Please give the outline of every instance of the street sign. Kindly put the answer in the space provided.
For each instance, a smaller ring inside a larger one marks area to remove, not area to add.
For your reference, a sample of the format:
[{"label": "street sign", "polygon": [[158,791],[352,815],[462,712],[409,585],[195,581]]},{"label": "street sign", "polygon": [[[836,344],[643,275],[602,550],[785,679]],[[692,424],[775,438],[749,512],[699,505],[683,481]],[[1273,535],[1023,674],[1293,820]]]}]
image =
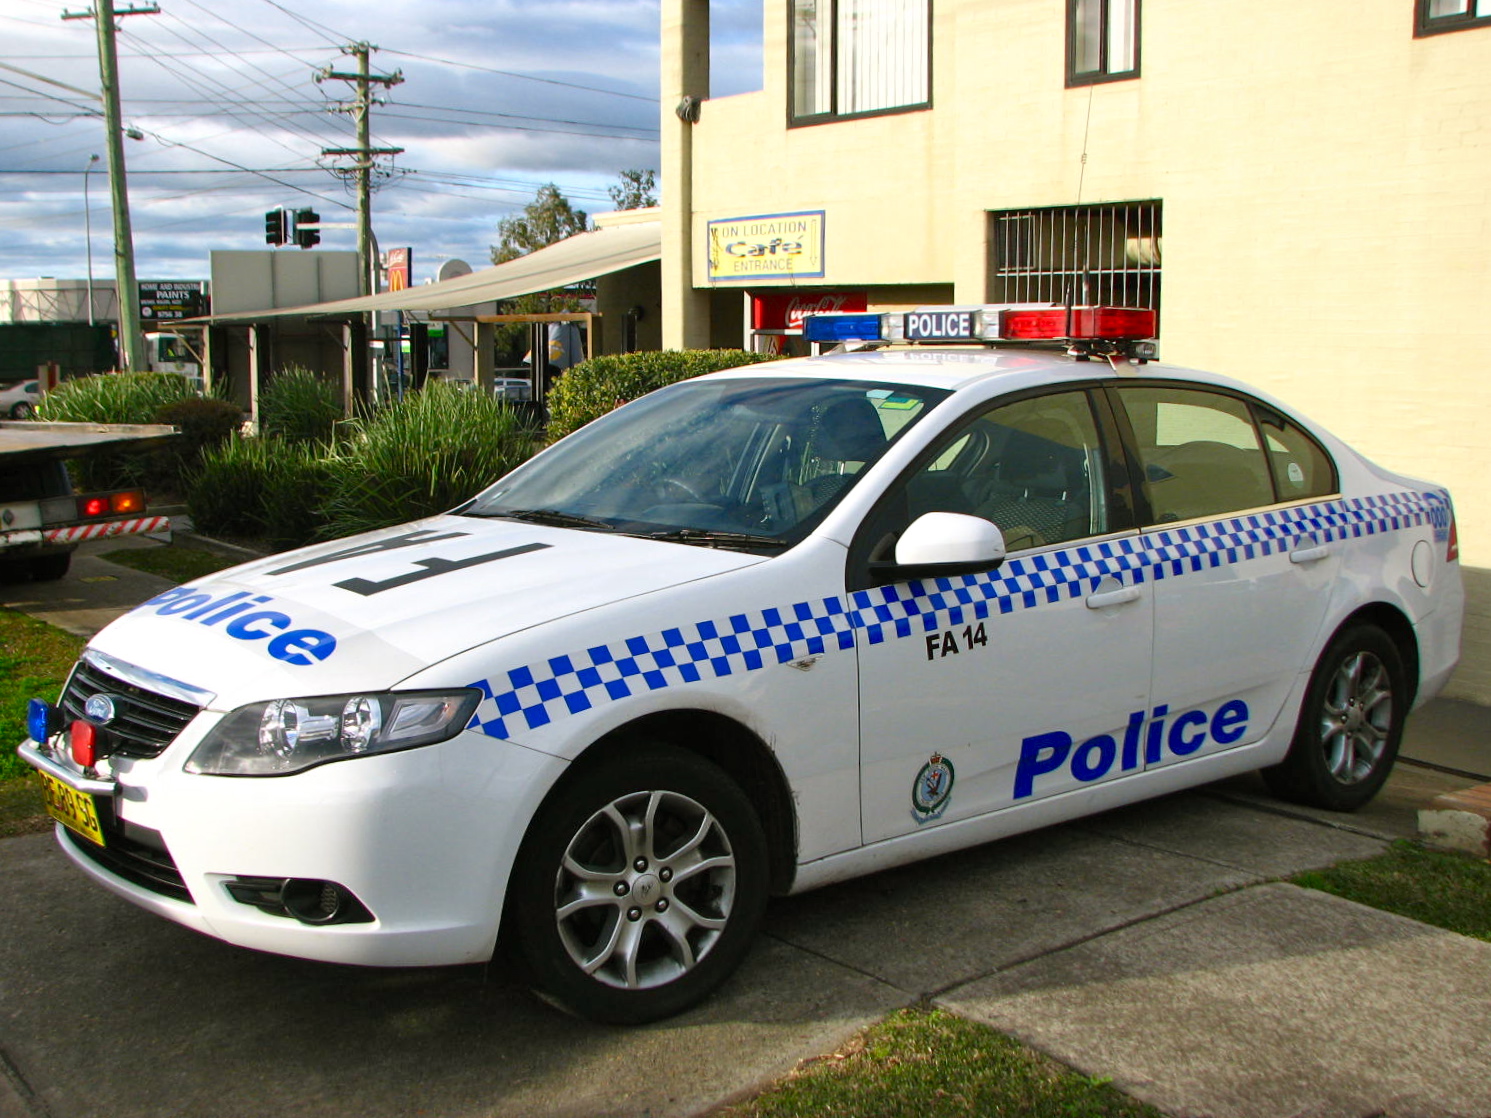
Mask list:
[{"label": "street sign", "polygon": [[209,312],[205,281],[143,281],[138,283],[141,319],[148,321],[170,321],[203,316]]}]

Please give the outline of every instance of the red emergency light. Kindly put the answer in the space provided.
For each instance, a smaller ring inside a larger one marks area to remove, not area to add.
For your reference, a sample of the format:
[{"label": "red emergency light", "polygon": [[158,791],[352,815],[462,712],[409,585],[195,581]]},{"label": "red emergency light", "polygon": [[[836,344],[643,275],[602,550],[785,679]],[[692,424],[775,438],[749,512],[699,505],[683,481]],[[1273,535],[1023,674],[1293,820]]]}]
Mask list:
[{"label": "red emergency light", "polygon": [[73,759],[82,768],[90,768],[97,762],[99,729],[90,722],[79,720],[73,722],[69,729],[69,740]]},{"label": "red emergency light", "polygon": [[1000,312],[999,337],[1007,340],[1030,341],[1103,340],[1118,341],[1134,341],[1154,338],[1156,331],[1156,313],[1153,309],[1103,306],[1077,306],[1069,307],[1008,309]]}]

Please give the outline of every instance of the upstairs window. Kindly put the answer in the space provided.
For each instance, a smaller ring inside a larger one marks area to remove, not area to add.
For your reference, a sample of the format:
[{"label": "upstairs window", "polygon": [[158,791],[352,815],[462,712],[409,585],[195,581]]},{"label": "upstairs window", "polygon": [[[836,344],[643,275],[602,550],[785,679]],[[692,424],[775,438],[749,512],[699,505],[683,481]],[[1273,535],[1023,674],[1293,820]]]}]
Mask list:
[{"label": "upstairs window", "polygon": [[1491,26],[1491,0],[1415,0],[1416,6],[1415,36],[1422,36],[1483,26]]},{"label": "upstairs window", "polygon": [[930,103],[930,0],[790,0],[790,116],[792,124],[809,124],[850,117],[928,108]]},{"label": "upstairs window", "polygon": [[1139,0],[1067,0],[1067,86],[1075,86],[1135,78],[1139,76]]}]

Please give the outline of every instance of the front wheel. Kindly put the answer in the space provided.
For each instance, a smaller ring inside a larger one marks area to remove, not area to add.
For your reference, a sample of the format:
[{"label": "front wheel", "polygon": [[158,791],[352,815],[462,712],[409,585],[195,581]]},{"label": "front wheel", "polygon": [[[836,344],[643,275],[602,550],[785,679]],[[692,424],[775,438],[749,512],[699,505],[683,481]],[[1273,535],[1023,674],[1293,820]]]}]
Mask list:
[{"label": "front wheel", "polygon": [[35,412],[34,406],[28,401],[20,401],[13,406],[10,411],[11,418],[18,420],[29,420],[34,418]]},{"label": "front wheel", "polygon": [[1409,702],[1409,690],[1402,657],[1396,645],[1380,628],[1360,625],[1340,633],[1319,660],[1307,690],[1291,747],[1283,762],[1261,773],[1272,792],[1284,799],[1337,811],[1354,811],[1368,803],[1386,781],[1398,752]]},{"label": "front wheel", "polygon": [[734,970],[743,957],[764,909],[767,890],[766,844],[758,818],[741,789],[718,767],[684,750],[658,745],[617,754],[579,772],[550,798],[531,827],[514,869],[512,898],[518,944],[538,988],[576,1015],[610,1023],[637,1024],[673,1015],[702,1000]]}]

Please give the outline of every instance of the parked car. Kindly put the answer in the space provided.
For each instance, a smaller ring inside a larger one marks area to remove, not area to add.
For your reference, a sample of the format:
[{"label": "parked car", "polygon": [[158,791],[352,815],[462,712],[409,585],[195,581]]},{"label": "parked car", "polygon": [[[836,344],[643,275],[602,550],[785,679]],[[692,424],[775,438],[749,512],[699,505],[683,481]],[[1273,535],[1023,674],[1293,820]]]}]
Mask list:
[{"label": "parked car", "polygon": [[0,387],[0,415],[17,420],[27,420],[33,418],[40,395],[38,381],[33,379]]},{"label": "parked car", "polygon": [[57,706],[34,702],[24,758],[44,773],[62,848],[94,880],[148,910],[238,945],[313,959],[403,967],[487,960],[503,935],[539,988],[574,1012],[607,1021],[650,1021],[696,1004],[738,966],[771,894],[792,893],[1260,768],[1277,795],[1343,812],[1367,803],[1390,773],[1409,710],[1438,692],[1457,662],[1463,600],[1454,514],[1445,489],[1383,470],[1279,401],[1221,376],[1147,362],[1153,317],[1117,312],[962,307],[808,320],[809,339],[880,345],[889,334],[917,343],[751,366],[672,385],[616,410],[560,441],[450,514],[265,559],[160,594],[91,641]]},{"label": "parked car", "polygon": [[493,391],[497,398],[515,402],[531,401],[532,397],[532,385],[528,379],[503,377],[494,379]]}]

